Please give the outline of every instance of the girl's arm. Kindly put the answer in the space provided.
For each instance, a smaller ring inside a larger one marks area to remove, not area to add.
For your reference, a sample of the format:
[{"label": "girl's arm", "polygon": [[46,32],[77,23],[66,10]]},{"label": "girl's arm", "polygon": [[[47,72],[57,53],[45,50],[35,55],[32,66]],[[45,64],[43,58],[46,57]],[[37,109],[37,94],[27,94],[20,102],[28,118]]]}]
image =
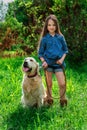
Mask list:
[{"label": "girl's arm", "polygon": [[44,55],[45,47],[45,39],[42,39],[40,45],[38,53],[38,55],[42,63],[43,68],[47,68],[48,65],[43,56]]},{"label": "girl's arm", "polygon": [[44,57],[45,45],[45,39],[41,38],[43,39],[41,40],[38,52],[38,56],[41,60],[42,62],[44,60],[43,55]]},{"label": "girl's arm", "polygon": [[61,37],[61,40],[63,52],[64,53],[62,57],[58,60],[57,61],[56,63],[60,65],[62,64],[68,52],[68,49],[67,44],[64,37],[65,36]]},{"label": "girl's arm", "polygon": [[68,54],[68,49],[66,41],[64,37],[64,35],[61,39],[62,48],[64,53],[64,54]]},{"label": "girl's arm", "polygon": [[40,57],[40,59],[42,62],[42,66],[44,69],[48,67],[48,65],[44,58],[42,57]]}]

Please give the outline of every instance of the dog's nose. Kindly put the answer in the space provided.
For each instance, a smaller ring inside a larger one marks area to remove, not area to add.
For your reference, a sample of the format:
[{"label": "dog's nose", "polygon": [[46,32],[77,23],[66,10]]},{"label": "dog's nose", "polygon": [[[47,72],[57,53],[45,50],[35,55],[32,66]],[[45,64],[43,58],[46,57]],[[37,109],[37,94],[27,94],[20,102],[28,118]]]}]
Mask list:
[{"label": "dog's nose", "polygon": [[28,63],[25,61],[23,65],[24,67],[28,67]]}]

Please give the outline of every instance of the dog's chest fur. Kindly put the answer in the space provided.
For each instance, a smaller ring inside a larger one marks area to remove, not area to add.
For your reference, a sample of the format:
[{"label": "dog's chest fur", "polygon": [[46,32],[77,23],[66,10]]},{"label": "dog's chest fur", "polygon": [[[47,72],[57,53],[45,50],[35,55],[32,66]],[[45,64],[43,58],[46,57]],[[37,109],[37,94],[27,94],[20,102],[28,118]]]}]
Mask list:
[{"label": "dog's chest fur", "polygon": [[38,88],[39,88],[42,83],[42,80],[40,76],[38,76],[38,75],[33,78],[28,78],[25,74],[23,81],[23,90],[27,92],[28,93],[32,90]]}]

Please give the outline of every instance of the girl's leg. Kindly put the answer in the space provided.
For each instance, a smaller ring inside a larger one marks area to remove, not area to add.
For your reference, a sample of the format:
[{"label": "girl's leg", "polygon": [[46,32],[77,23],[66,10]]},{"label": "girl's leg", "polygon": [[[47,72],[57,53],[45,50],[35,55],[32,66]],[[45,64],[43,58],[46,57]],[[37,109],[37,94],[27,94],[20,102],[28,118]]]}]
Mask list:
[{"label": "girl's leg", "polygon": [[50,98],[52,97],[52,72],[45,71],[46,80],[47,88],[47,97]]},{"label": "girl's leg", "polygon": [[60,105],[62,106],[67,105],[67,100],[65,96],[66,90],[66,84],[64,72],[60,71],[62,72],[56,72],[55,74],[58,82],[60,95]]},{"label": "girl's leg", "polygon": [[46,99],[49,104],[51,105],[53,103],[52,94],[52,72],[45,71],[45,75],[47,88],[47,99]]}]

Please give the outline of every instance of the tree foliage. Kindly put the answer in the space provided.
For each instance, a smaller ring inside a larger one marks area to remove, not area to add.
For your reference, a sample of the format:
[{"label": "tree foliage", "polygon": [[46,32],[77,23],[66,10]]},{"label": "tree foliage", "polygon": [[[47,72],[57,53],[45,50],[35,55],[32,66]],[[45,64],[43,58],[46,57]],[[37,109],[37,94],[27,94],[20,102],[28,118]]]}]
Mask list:
[{"label": "tree foliage", "polygon": [[[37,49],[38,44],[38,40],[40,36],[41,31],[44,23],[45,18],[50,14],[54,14],[57,16],[60,26],[61,30],[64,35],[68,45],[69,51],[69,56],[72,61],[78,61],[83,60],[87,58],[87,1],[85,0],[76,0],[78,1],[71,0],[67,1],[69,0],[37,0],[15,0],[15,1],[9,4],[9,9],[6,18],[5,24],[5,32],[7,31],[6,27],[10,26],[11,32],[17,32],[16,42],[17,44],[21,44],[22,49],[23,49],[28,52],[28,53]],[[2,32],[3,30],[2,25],[1,28]],[[3,39],[1,41],[3,44]]]}]

